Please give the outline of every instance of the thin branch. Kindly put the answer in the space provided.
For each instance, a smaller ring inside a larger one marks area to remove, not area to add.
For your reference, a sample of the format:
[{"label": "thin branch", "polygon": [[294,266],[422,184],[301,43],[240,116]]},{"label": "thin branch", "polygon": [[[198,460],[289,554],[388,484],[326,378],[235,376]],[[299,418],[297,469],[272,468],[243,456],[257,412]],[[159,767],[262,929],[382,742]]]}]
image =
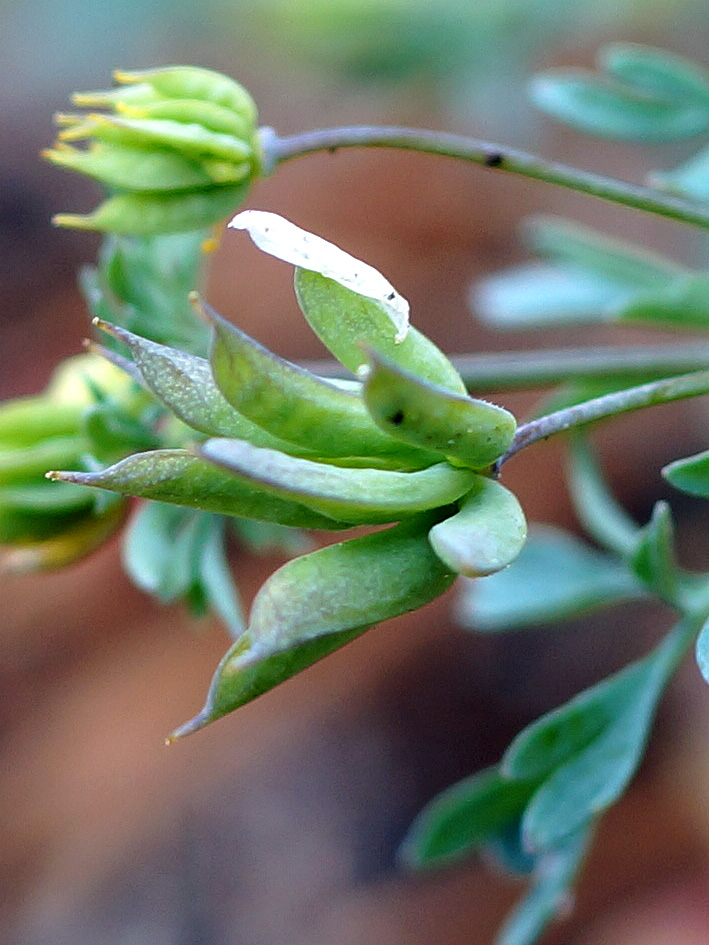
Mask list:
[{"label": "thin branch", "polygon": [[[709,364],[709,346],[699,341],[664,345],[607,346],[476,353],[450,356],[452,361],[469,389],[493,392],[540,388],[572,380],[605,380],[665,377],[707,368]],[[335,360],[301,361],[302,366],[322,377],[348,377],[352,375]]]},{"label": "thin branch", "polygon": [[511,446],[496,464],[498,468],[520,450],[540,440],[585,424],[633,410],[709,393],[709,369],[672,378],[663,379],[599,397],[568,407],[522,425],[518,429]]},{"label": "thin branch", "polygon": [[422,129],[398,127],[354,126],[327,129],[280,137],[270,128],[261,128],[261,144],[266,172],[287,160],[318,151],[334,151],[348,147],[382,147],[412,150],[465,160],[498,171],[508,172],[566,187],[591,196],[709,229],[709,209],[649,188],[591,173],[523,151],[469,137]]}]

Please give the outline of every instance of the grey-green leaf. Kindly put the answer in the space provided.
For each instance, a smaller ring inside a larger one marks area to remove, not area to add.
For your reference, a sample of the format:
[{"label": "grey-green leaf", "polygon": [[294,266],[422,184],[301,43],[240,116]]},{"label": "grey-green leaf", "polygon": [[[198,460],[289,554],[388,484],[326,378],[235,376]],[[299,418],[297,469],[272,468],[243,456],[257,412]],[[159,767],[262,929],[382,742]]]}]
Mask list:
[{"label": "grey-green leaf", "polygon": [[691,329],[706,329],[709,325],[709,275],[705,272],[694,272],[680,275],[667,281],[662,287],[636,293],[624,300],[617,301],[608,313],[610,317],[619,322],[647,322],[664,328]]},{"label": "grey-green leaf", "polygon": [[[685,618],[651,654],[593,689],[581,694],[568,704],[572,710],[568,718],[574,722],[570,739],[563,725],[564,709],[556,711],[557,753],[563,759],[564,740],[576,742],[576,751],[555,769],[533,796],[523,816],[523,834],[528,850],[539,851],[553,848],[618,799],[633,775],[641,759],[659,698],[680,657],[698,629],[696,618]],[[590,714],[586,718],[578,713],[579,705],[585,698]],[[600,723],[598,730],[594,736],[591,730]],[[529,756],[530,741],[525,748]],[[598,700],[599,690],[604,699]]]},{"label": "grey-green leaf", "polygon": [[534,945],[548,924],[570,905],[570,889],[582,864],[591,834],[591,827],[583,827],[556,847],[547,851],[538,858],[529,891],[515,907],[500,930],[495,945]]},{"label": "grey-green leaf", "polygon": [[674,461],[663,468],[662,473],[663,477],[677,489],[692,495],[709,498],[709,450],[694,455]]},{"label": "grey-green leaf", "polygon": [[418,815],[410,827],[399,851],[399,859],[410,869],[422,869],[446,864],[471,854],[491,837],[499,833],[518,819],[538,782],[513,781],[502,778],[496,768],[489,768],[460,781],[435,796]]},{"label": "grey-green leaf", "polygon": [[477,631],[496,632],[535,626],[581,613],[619,601],[643,597],[646,592],[642,586],[617,560],[594,549],[568,533],[550,526],[534,526],[517,559],[507,568],[482,580],[462,582],[462,593],[457,606],[458,618],[463,625]]},{"label": "grey-green leaf", "polygon": [[693,99],[678,101],[658,95],[652,95],[617,81],[580,70],[560,70],[535,76],[530,85],[530,94],[534,103],[545,112],[579,130],[594,135],[622,141],[661,142],[693,136],[709,129],[709,104]]}]

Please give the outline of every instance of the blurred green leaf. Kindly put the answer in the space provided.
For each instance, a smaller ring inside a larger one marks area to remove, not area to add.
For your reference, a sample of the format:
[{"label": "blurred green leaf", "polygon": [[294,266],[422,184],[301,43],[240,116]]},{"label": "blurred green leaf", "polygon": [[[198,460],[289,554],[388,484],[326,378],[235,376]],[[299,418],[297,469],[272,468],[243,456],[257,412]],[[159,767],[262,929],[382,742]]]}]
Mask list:
[{"label": "blurred green leaf", "polygon": [[706,329],[709,325],[709,274],[701,272],[682,275],[670,280],[662,287],[634,294],[625,300],[614,304],[609,314],[615,320],[621,322],[633,322],[637,321],[655,323],[661,328],[697,329]]},{"label": "blurred green leaf", "polygon": [[637,547],[628,562],[630,568],[646,586],[651,588],[660,596],[667,600],[674,600],[680,578],[675,553],[674,526],[669,505],[663,501],[659,501],[655,504],[649,523],[639,532]]},{"label": "blurred green leaf", "polygon": [[493,836],[497,835],[512,823],[516,823],[538,782],[511,781],[501,777],[497,768],[490,768],[462,780],[435,796],[418,815],[408,831],[399,852],[402,863],[412,869],[424,869],[454,861],[472,853]]},{"label": "blurred green leaf", "polygon": [[693,200],[704,201],[709,200],[709,148],[705,148],[699,152],[686,162],[675,169],[664,171],[653,171],[649,177],[649,184],[662,190],[689,198]]},{"label": "blurred green leaf", "polygon": [[516,738],[503,759],[502,771],[506,776],[528,777],[541,774],[545,767],[552,771],[533,796],[524,814],[522,827],[525,846],[534,852],[553,848],[618,799],[635,771],[642,755],[659,698],[687,642],[696,632],[696,618],[686,618],[646,657],[599,684],[573,698],[570,702],[534,723]]},{"label": "blurred green leaf", "polygon": [[537,214],[525,220],[522,231],[526,244],[537,254],[567,265],[576,266],[607,280],[633,289],[663,287],[668,280],[687,273],[686,267],[636,244],[606,234],[594,228],[588,227],[562,217],[546,214]]},{"label": "blurred green leaf", "polygon": [[677,489],[692,495],[709,498],[709,450],[688,457],[677,460],[665,466],[662,470],[663,477]]},{"label": "blurred green leaf", "polygon": [[608,280],[579,268],[532,263],[509,268],[476,281],[471,291],[470,302],[474,314],[488,324],[496,328],[517,330],[566,324],[583,324],[599,321],[610,306],[626,298],[630,291],[626,285]]},{"label": "blurred green leaf", "polygon": [[546,851],[536,861],[530,890],[515,907],[498,934],[494,945],[533,945],[551,920],[567,911],[571,904],[571,887],[582,864],[590,838],[591,830],[583,827],[557,846]]},{"label": "blurred green leaf", "polygon": [[482,632],[496,632],[533,626],[568,617],[617,602],[646,596],[645,590],[617,560],[596,550],[562,530],[547,526],[532,526],[526,544],[519,556],[509,567],[483,579],[462,582],[463,592],[457,606],[458,619],[465,627]]},{"label": "blurred green leaf", "polygon": [[639,90],[629,85],[580,70],[559,70],[536,75],[530,83],[530,95],[535,105],[558,120],[586,133],[616,140],[655,143],[690,137],[709,130],[709,102],[692,99],[681,101],[661,95]]}]

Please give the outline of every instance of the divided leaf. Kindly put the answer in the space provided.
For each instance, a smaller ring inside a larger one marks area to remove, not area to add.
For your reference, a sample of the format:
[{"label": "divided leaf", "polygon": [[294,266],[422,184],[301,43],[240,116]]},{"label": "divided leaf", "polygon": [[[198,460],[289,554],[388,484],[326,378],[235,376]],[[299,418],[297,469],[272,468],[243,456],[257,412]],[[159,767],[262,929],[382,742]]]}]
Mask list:
[{"label": "divided leaf", "polygon": [[531,627],[572,616],[617,602],[645,596],[646,591],[616,559],[595,550],[570,534],[550,526],[534,526],[517,559],[507,568],[480,581],[463,581],[463,592],[458,604],[458,617],[462,625],[481,632],[494,632]]}]

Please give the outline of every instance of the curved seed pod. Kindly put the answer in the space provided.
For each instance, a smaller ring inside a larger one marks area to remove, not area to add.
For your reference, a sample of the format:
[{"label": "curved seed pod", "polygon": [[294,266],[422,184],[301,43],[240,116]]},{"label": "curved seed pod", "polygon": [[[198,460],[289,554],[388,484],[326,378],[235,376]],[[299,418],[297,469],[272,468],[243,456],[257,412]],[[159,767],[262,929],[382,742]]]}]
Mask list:
[{"label": "curved seed pod", "polygon": [[163,99],[149,83],[138,83],[131,86],[115,88],[108,90],[99,90],[73,93],[71,97],[72,103],[80,107],[97,107],[114,108],[120,104],[149,104]]},{"label": "curved seed pod", "polygon": [[71,141],[86,138],[137,147],[174,147],[182,153],[198,158],[209,155],[239,163],[252,157],[252,147],[245,141],[234,136],[214,132],[195,124],[187,124],[166,119],[133,119],[98,113],[88,115],[86,120],[65,128],[59,135],[61,141]]},{"label": "curved seed pod", "polygon": [[102,545],[121,523],[125,513],[125,503],[113,503],[103,515],[84,517],[50,538],[31,542],[8,548],[0,554],[0,570],[16,574],[24,574],[34,572],[61,568],[80,560]]},{"label": "curved seed pod", "polygon": [[244,87],[232,79],[220,73],[200,67],[188,66],[172,66],[153,70],[135,71],[115,70],[113,79],[122,84],[147,83],[159,94],[173,98],[193,98],[211,102],[237,112],[254,123],[257,117],[257,111],[254,101]]},{"label": "curved seed pod", "polygon": [[44,540],[61,533],[78,521],[84,519],[93,506],[94,498],[89,491],[70,485],[57,485],[41,481],[27,485],[11,485],[0,487],[0,544],[21,543]]},{"label": "curved seed pod", "polygon": [[295,290],[300,307],[312,328],[335,357],[356,374],[367,366],[362,345],[372,346],[401,367],[426,380],[453,392],[465,394],[466,388],[455,367],[433,342],[411,326],[402,341],[396,341],[396,328],[391,319],[379,303],[313,271],[297,268],[295,274]]},{"label": "curved seed pod", "polygon": [[328,529],[349,528],[349,524],[336,521],[296,502],[272,495],[230,475],[212,464],[186,451],[177,449],[166,449],[135,454],[99,472],[91,473],[68,471],[53,471],[46,474],[49,479],[106,489],[122,494],[151,499],[222,514],[278,523],[285,525],[310,529]]},{"label": "curved seed pod", "polygon": [[117,195],[106,200],[89,215],[59,214],[52,217],[52,222],[59,226],[111,232],[124,235],[147,236],[202,229],[222,220],[242,201],[248,191],[250,180],[245,180],[239,184],[231,186],[218,186],[192,191],[185,191],[169,194],[145,194],[129,193]]},{"label": "curved seed pod", "polygon": [[72,435],[77,433],[85,405],[53,402],[44,393],[10,400],[0,405],[0,444],[3,448],[29,446],[46,437]]},{"label": "curved seed pod", "polygon": [[241,139],[249,138],[254,132],[253,124],[237,113],[214,103],[195,99],[159,99],[142,103],[117,101],[115,107],[117,112],[129,118],[167,119],[187,123],[194,123],[214,132],[231,135]]},{"label": "curved seed pod", "polygon": [[255,447],[243,440],[209,439],[199,447],[200,456],[226,469],[239,480],[283,498],[301,503],[323,514],[351,524],[382,523],[396,521],[428,509],[448,505],[466,493],[478,478],[472,471],[454,468],[444,462],[416,472],[401,472],[379,469],[339,467],[291,456],[277,451]]},{"label": "curved seed pod", "polygon": [[210,359],[215,382],[227,401],[237,410],[264,429],[323,457],[390,457],[422,467],[441,460],[436,455],[406,448],[382,432],[371,419],[359,394],[332,384],[273,354],[202,302],[201,309],[215,330]]},{"label": "curved seed pod", "polygon": [[443,453],[452,460],[476,468],[487,467],[503,454],[512,442],[516,428],[516,419],[506,410],[485,401],[453,393],[440,386],[428,383],[375,352],[370,352],[371,367],[365,382],[363,394],[365,403],[374,421],[388,434],[409,444]]},{"label": "curved seed pod", "polygon": [[87,451],[87,442],[85,436],[75,435],[60,435],[38,440],[31,444],[0,449],[0,485],[25,482],[35,477],[42,477],[48,468],[60,465],[69,466],[78,464],[82,455]]},{"label": "curved seed pod", "polygon": [[[87,150],[79,150],[65,145],[43,151],[42,156],[57,166],[86,175],[109,187],[137,191],[173,191],[212,186],[216,181],[205,165],[197,160],[191,160],[176,152],[164,150],[153,150],[112,144],[109,146],[97,145]],[[239,165],[229,165],[240,177],[231,177],[232,182],[250,174],[249,163],[243,162]]]},{"label": "curved seed pod", "polygon": [[433,553],[425,535],[437,516],[429,513],[393,528],[335,544],[287,562],[265,582],[254,601],[246,634],[226,653],[213,679],[205,707],[196,718],[173,733],[171,740],[194,731],[241,706],[352,639],[373,624],[421,606],[443,593],[451,584],[455,576]]},{"label": "curved seed pod", "polygon": [[108,334],[127,345],[146,385],[172,412],[191,428],[211,436],[222,436],[247,439],[255,445],[292,451],[292,445],[272,435],[235,410],[223,396],[215,383],[207,360],[143,338],[123,328],[95,319],[93,323]]},{"label": "curved seed pod", "polygon": [[434,526],[429,533],[429,540],[436,553],[447,566],[468,577],[481,577],[502,570],[518,556],[526,540],[527,528],[524,514],[515,496],[497,481],[479,475],[475,486],[462,502],[459,512]]}]

